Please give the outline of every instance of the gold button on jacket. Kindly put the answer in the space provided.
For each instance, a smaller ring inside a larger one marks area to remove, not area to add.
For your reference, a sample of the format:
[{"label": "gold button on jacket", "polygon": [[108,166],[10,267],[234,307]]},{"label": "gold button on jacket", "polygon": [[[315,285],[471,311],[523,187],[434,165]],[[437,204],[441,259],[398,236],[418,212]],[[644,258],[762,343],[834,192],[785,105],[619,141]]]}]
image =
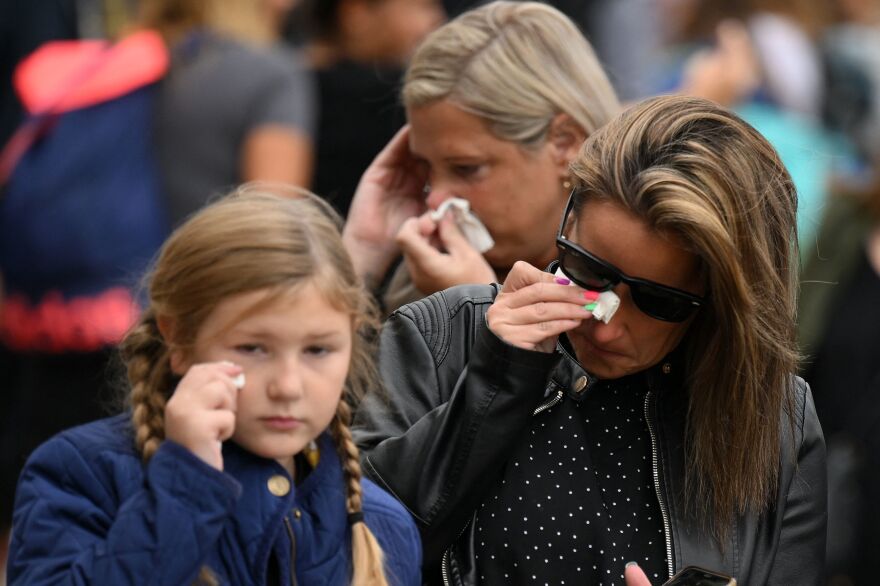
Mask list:
[{"label": "gold button on jacket", "polygon": [[274,475],[267,480],[267,487],[271,494],[280,497],[287,495],[290,491],[290,482],[284,475]]}]

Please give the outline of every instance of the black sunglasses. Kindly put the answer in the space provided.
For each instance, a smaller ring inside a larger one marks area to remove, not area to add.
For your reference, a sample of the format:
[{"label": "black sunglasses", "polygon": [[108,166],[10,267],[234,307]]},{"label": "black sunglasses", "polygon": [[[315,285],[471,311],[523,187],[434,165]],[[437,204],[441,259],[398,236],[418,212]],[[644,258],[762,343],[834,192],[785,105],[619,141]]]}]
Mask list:
[{"label": "black sunglasses", "polygon": [[556,244],[559,251],[558,262],[564,273],[579,285],[587,289],[601,292],[609,290],[621,282],[628,284],[633,302],[642,312],[655,319],[670,322],[680,322],[685,320],[704,303],[705,299],[682,290],[666,286],[652,281],[630,277],[609,263],[597,257],[565,237],[565,228],[567,219],[573,207],[575,191],[573,190],[569,198],[556,238]]}]

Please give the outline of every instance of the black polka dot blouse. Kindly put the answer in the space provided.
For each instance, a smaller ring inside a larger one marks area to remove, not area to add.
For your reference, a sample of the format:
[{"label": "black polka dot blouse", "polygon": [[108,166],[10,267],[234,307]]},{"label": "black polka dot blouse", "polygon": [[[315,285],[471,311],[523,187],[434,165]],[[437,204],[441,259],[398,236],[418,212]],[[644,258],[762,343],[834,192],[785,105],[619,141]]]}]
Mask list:
[{"label": "black polka dot blouse", "polygon": [[535,416],[519,444],[512,447],[511,455],[502,473],[477,512],[475,520],[476,564],[481,584],[624,585],[623,572],[627,561],[637,561],[656,585],[668,579],[664,527],[653,481],[651,439],[643,411],[647,389],[643,373],[613,381],[598,382],[581,403],[568,399]]}]

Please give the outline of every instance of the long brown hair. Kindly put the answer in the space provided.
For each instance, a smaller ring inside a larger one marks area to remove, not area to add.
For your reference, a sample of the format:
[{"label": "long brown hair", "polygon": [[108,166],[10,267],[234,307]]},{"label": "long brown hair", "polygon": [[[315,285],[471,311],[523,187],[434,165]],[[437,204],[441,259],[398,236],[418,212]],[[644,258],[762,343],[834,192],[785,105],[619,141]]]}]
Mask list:
[{"label": "long brown hair", "polygon": [[760,134],[734,114],[704,99],[666,96],[639,103],[587,140],[571,168],[580,191],[575,210],[588,198],[607,199],[636,214],[656,230],[675,233],[701,260],[708,285],[708,302],[693,320],[683,342],[688,364],[687,490],[692,510],[720,541],[736,513],[766,510],[777,487],[781,440],[780,414],[793,405],[791,376],[798,362],[794,322],[797,285],[796,193],[791,179],[773,148]]},{"label": "long brown hair", "polygon": [[[341,220],[324,201],[304,191],[292,192],[264,185],[249,185],[204,209],[175,231],[161,250],[149,280],[149,306],[121,345],[121,353],[128,370],[132,416],[136,446],[147,461],[164,440],[164,407],[175,386],[169,360],[172,348],[188,351],[205,319],[223,299],[250,291],[266,290],[283,294],[293,293],[307,284],[314,283],[330,303],[351,315],[355,332],[350,369],[345,388],[330,428],[346,477],[346,504],[349,514],[362,512],[361,471],[357,450],[349,429],[352,408],[369,388],[376,386],[378,379],[372,359],[372,344],[377,329],[376,311],[356,274],[340,239]],[[356,521],[352,526],[353,583],[385,586],[382,550],[365,523]],[[174,340],[164,340],[157,325],[160,315],[174,323]],[[277,193],[299,197],[277,197]],[[203,570],[202,578],[211,581]]]}]

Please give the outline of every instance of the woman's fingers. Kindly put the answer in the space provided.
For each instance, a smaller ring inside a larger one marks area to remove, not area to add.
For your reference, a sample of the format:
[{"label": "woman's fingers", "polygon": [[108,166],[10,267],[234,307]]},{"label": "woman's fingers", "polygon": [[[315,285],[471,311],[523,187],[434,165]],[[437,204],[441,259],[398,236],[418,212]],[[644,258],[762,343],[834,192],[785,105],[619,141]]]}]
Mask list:
[{"label": "woman's fingers", "polygon": [[547,322],[559,320],[582,320],[591,316],[591,312],[585,308],[583,302],[572,302],[538,301],[534,303],[516,307],[509,306],[509,311],[505,313],[507,323],[514,325],[542,324]]},{"label": "woman's fingers", "polygon": [[377,156],[365,173],[365,176],[372,178],[390,190],[399,190],[407,193],[420,194],[427,178],[426,171],[423,164],[413,156],[409,146],[409,137],[410,129],[409,125],[405,125],[395,135]]},{"label": "woman's fingers", "polygon": [[[462,245],[449,247],[440,237],[445,222],[452,221],[447,219],[442,220],[439,224],[431,219],[428,213],[418,218],[411,218],[404,223],[397,235],[396,240],[402,251],[413,282],[422,293],[429,294],[456,285],[472,283],[490,283],[496,280],[494,271],[482,255],[470,246],[458,232],[462,242],[455,242]],[[448,225],[444,227],[457,231],[454,225],[450,228]]]},{"label": "woman's fingers", "polygon": [[409,142],[410,126],[407,124],[398,130],[392,138],[380,152],[375,159],[377,163],[394,164],[408,161],[411,157],[411,153],[409,147]]},{"label": "woman's fingers", "polygon": [[521,261],[514,265],[494,303],[487,313],[487,319],[490,329],[498,336],[510,344],[528,349],[551,352],[559,335],[578,326],[585,319],[590,318],[592,314],[585,306],[589,300],[584,296],[589,293],[580,288],[562,284],[552,275]]},{"label": "woman's fingers", "polygon": [[649,580],[642,569],[634,562],[630,562],[626,564],[625,571],[625,580],[626,586],[652,586]]},{"label": "woman's fingers", "polygon": [[545,272],[523,261],[517,261],[512,267],[502,286],[502,293],[511,293],[527,286],[542,282],[553,283],[554,281],[553,275]]},{"label": "woman's fingers", "polygon": [[514,309],[542,303],[560,303],[568,305],[577,305],[582,306],[596,299],[596,294],[575,286],[561,285],[555,282],[540,282],[524,286],[514,292],[506,293],[502,290],[502,298],[507,305]]}]

